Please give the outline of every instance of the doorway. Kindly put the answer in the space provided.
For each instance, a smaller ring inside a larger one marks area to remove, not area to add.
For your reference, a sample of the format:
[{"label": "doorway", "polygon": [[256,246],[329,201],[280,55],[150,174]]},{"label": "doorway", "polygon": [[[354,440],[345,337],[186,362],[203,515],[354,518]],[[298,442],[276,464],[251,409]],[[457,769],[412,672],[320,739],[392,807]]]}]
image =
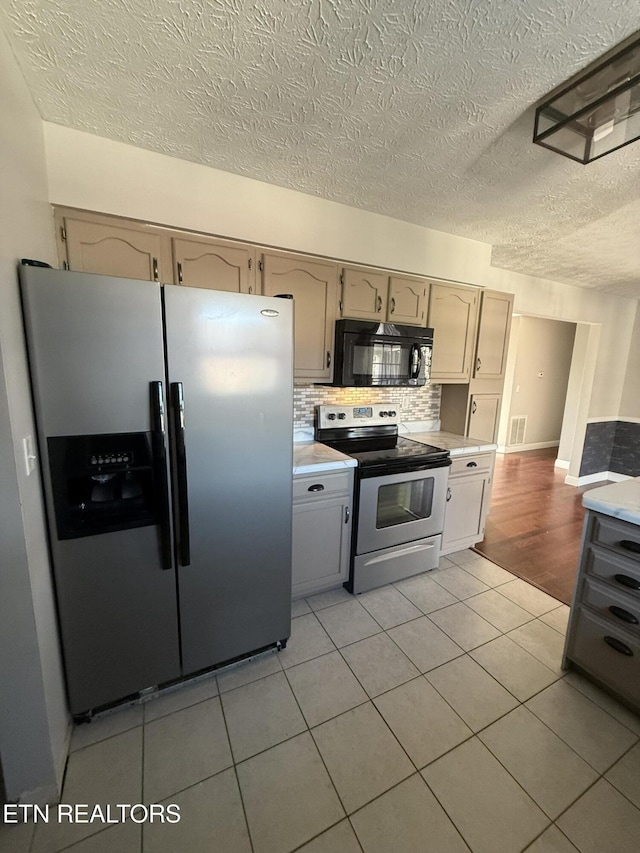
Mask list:
[{"label": "doorway", "polygon": [[485,556],[564,602],[569,604],[575,582],[583,516],[582,495],[585,489],[576,489],[591,395],[600,331],[600,325],[521,315],[513,319],[498,438],[498,447],[491,502],[483,541],[476,548]]}]

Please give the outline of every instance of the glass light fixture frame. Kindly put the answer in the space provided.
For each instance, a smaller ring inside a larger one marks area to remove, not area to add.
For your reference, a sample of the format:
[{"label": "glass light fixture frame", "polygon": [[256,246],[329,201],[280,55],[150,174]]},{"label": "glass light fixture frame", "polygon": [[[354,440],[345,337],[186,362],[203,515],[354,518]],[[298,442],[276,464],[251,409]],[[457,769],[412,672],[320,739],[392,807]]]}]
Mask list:
[{"label": "glass light fixture frame", "polygon": [[[627,43],[622,49],[610,53],[606,59],[554,94],[536,109],[533,142],[582,164],[587,164],[640,139],[640,127],[634,136],[600,153],[592,154],[595,134],[599,131],[597,126],[591,131],[580,122],[607,104],[614,105],[617,98],[637,87],[640,93],[640,61],[637,70],[630,78],[587,103],[569,115],[552,106],[557,102],[627,54],[640,50],[640,38],[635,38],[631,43]],[[569,131],[584,139],[584,156],[577,156],[553,144],[554,136],[564,130]],[[637,109],[625,113],[620,124],[625,123],[639,111]]]}]

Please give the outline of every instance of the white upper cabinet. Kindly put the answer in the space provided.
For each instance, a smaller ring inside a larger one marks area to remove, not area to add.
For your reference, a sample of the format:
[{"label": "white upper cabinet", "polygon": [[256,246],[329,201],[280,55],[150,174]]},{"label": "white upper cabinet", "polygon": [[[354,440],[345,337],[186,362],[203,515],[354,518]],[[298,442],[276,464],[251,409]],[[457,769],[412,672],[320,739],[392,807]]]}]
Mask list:
[{"label": "white upper cabinet", "polygon": [[385,320],[387,312],[388,288],[388,274],[377,271],[351,267],[344,267],[341,275],[342,291],[342,316],[348,318],[370,320]]},{"label": "white upper cabinet", "polygon": [[173,238],[174,280],[180,285],[240,293],[255,293],[255,247],[216,239],[191,239]]},{"label": "white upper cabinet", "polygon": [[427,309],[430,283],[424,279],[395,275],[389,277],[388,320],[395,323],[427,327]]},{"label": "white upper cabinet", "polygon": [[297,381],[320,382],[330,382],[333,374],[334,333],[338,299],[338,264],[300,255],[271,252],[262,254],[262,291],[265,296],[290,295],[294,298],[294,376]]},{"label": "white upper cabinet", "polygon": [[434,328],[434,338],[431,373],[431,380],[435,382],[464,383],[469,381],[471,373],[471,363],[474,350],[478,305],[478,290],[460,285],[431,282],[427,326]]},{"label": "white upper cabinet", "polygon": [[342,287],[341,317],[420,326],[426,327],[427,301],[429,282],[421,278],[390,274],[376,270],[356,267],[343,267],[340,279]]},{"label": "white upper cabinet", "polygon": [[60,226],[62,237],[66,246],[67,263],[70,270],[104,275],[153,281],[165,281],[164,276],[171,276],[170,268],[163,263],[162,235],[142,226],[116,220],[117,224],[90,221],[65,216]]},{"label": "white upper cabinet", "polygon": [[505,372],[514,298],[513,294],[488,290],[481,292],[481,299],[476,354],[473,374],[474,378],[491,379],[504,379]]}]

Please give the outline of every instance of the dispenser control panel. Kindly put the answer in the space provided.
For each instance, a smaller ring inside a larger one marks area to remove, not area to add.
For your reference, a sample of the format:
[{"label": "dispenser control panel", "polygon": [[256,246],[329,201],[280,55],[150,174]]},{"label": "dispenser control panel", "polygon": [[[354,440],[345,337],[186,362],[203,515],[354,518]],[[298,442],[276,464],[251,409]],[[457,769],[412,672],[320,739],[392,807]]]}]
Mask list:
[{"label": "dispenser control panel", "polygon": [[132,451],[124,451],[119,452],[100,454],[93,454],[88,458],[88,467],[98,467],[104,465],[112,466],[113,465],[128,465],[133,464],[134,456]]}]

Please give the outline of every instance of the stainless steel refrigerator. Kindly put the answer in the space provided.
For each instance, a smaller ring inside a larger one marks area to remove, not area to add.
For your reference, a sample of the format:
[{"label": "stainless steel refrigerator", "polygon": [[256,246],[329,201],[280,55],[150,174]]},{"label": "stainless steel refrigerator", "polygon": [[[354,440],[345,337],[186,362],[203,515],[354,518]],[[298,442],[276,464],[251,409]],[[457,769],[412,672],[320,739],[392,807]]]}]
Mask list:
[{"label": "stainless steel refrigerator", "polygon": [[70,707],[76,717],[132,695],[285,641],[290,633],[292,462],[292,301],[23,266],[20,275],[42,473]]}]

